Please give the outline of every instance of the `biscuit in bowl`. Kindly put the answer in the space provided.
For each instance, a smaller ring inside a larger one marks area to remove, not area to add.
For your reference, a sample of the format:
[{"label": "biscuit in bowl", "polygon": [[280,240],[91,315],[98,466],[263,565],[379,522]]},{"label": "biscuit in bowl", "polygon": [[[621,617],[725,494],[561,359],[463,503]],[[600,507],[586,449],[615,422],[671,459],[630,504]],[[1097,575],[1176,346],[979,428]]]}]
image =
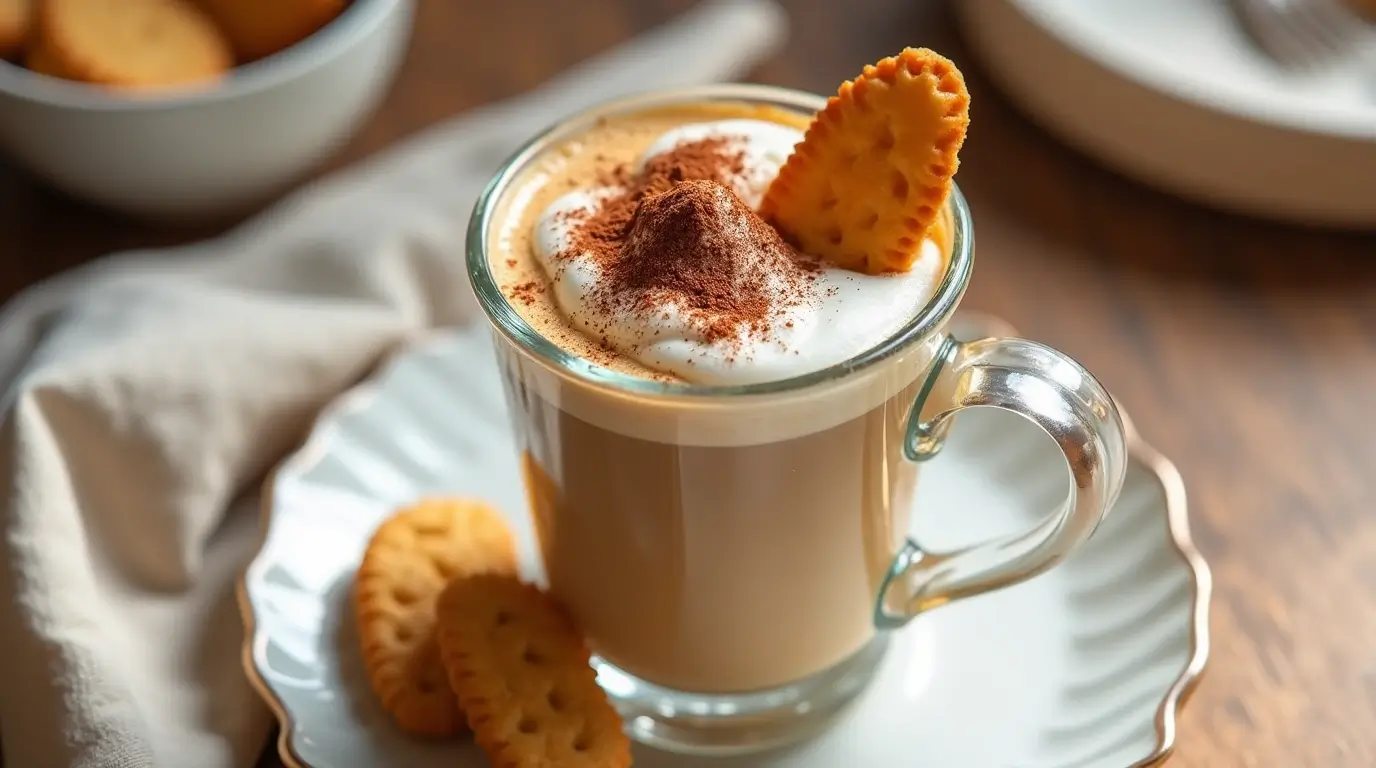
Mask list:
[{"label": "biscuit in bowl", "polygon": [[318,30],[341,13],[346,5],[345,0],[196,0],[212,18],[214,18],[230,41],[240,62],[249,62],[277,53],[299,42]]},{"label": "biscuit in bowl", "polygon": [[0,0],[0,59],[15,59],[20,55],[27,37],[31,11],[30,0]]},{"label": "biscuit in bowl", "polygon": [[232,67],[235,61],[228,41],[208,15],[186,0],[45,0],[35,8],[34,26],[25,61],[32,70],[83,82],[118,88],[144,88],[218,82]]}]

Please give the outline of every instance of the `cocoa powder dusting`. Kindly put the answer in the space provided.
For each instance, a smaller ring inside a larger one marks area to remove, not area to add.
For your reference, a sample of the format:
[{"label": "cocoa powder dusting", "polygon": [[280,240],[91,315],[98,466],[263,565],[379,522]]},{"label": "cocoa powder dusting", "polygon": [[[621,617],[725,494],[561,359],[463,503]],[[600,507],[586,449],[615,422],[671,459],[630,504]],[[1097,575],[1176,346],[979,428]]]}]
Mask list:
[{"label": "cocoa powder dusting", "polygon": [[533,281],[529,281],[511,286],[508,290],[511,295],[528,307],[533,304],[544,290],[543,286],[537,282]]},{"label": "cocoa powder dusting", "polygon": [[638,206],[645,198],[665,192],[679,182],[701,180],[713,181],[726,185],[745,168],[744,153],[725,137],[713,137],[685,143],[649,159],[641,173],[634,179],[625,167],[613,168],[608,178],[600,180],[605,186],[623,187],[625,191],[606,201],[587,217],[574,236],[574,251],[592,254],[600,263],[614,259],[621,243],[628,234]]},{"label": "cocoa powder dusting", "polygon": [[776,293],[799,295],[804,286],[787,282],[790,277],[800,280],[789,249],[777,233],[750,210],[732,191],[714,181],[680,181],[665,192],[643,199],[634,217],[632,227],[614,260],[604,263],[604,281],[592,298],[606,309],[627,308],[648,313],[672,304],[701,324],[702,335],[710,342],[736,335],[742,330],[761,336],[772,313],[783,306],[776,306]]},{"label": "cocoa powder dusting", "polygon": [[723,137],[686,143],[649,160],[640,175],[629,179],[624,168],[616,180],[623,191],[580,215],[567,256],[586,253],[600,265],[604,278],[589,298],[603,310],[666,314],[670,306],[684,315],[711,342],[745,335],[761,337],[767,333],[770,319],[788,308],[811,299],[817,265],[799,256],[774,228],[753,212],[729,186],[744,170],[744,155]]}]

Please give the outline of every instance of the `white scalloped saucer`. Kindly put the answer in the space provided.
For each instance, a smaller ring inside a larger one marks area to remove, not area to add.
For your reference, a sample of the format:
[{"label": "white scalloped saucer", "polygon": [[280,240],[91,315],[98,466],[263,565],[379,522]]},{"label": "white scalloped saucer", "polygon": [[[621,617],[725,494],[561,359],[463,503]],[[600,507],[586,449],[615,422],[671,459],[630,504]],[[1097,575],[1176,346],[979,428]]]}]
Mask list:
[{"label": "white scalloped saucer", "polygon": [[[635,764],[642,768],[832,768],[836,766],[972,768],[1119,768],[1157,764],[1174,748],[1176,718],[1208,658],[1209,568],[1190,541],[1183,485],[1173,465],[1143,442],[1129,424],[1132,461],[1120,501],[1091,543],[1060,567],[1019,586],[932,611],[897,634],[879,676],[835,726],[815,740],[787,751],[732,759],[684,758],[637,748]],[[477,324],[425,341],[385,365],[375,378],[343,396],[324,412],[306,445],[280,466],[265,488],[263,544],[241,582],[240,601],[247,629],[244,668],[281,723],[280,752],[286,765],[316,768],[481,768],[488,763],[466,740],[426,744],[395,729],[367,691],[347,610],[352,575],[371,530],[393,506],[432,492],[482,496],[509,512],[530,577],[539,573],[487,328]],[[944,547],[1024,526],[1061,497],[1067,481],[1053,445],[1017,416],[980,409],[961,415],[948,445],[925,471],[919,493],[922,510],[941,510],[915,521],[924,542]],[[998,325],[965,316],[966,337]]]}]

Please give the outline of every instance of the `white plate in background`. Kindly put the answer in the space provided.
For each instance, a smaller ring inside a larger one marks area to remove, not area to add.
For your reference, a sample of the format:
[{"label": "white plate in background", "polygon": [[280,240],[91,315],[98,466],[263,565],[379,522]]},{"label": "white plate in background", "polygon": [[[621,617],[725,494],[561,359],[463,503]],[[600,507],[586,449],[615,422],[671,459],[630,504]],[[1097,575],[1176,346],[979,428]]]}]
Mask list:
[{"label": "white plate in background", "polygon": [[1376,227],[1376,54],[1316,74],[1289,72],[1258,51],[1234,19],[1226,0],[957,0],[958,17],[973,51],[1005,94],[1054,135],[1126,175],[1193,201],[1235,212],[1302,223],[1357,228]]}]

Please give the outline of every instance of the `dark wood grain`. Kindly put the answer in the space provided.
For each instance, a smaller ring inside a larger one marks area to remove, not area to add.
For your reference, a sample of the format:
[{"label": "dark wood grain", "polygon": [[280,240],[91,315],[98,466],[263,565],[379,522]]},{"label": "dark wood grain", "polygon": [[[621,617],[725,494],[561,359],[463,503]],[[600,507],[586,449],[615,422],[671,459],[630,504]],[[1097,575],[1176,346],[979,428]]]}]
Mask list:
[{"label": "dark wood grain", "polygon": [[[763,81],[827,92],[862,65],[908,44],[931,45],[950,54],[967,73],[973,97],[973,126],[958,179],[976,210],[979,261],[966,306],[1001,314],[1024,332],[1077,356],[1118,394],[1147,439],[1178,463],[1188,484],[1197,540],[1213,564],[1217,585],[1212,666],[1181,722],[1182,738],[1171,768],[1376,766],[1376,483],[1376,236],[1308,231],[1207,211],[1143,188],[1064,149],[1008,106],[968,56],[941,2],[874,0],[842,3],[796,0],[788,49],[755,75]],[[424,0],[415,39],[396,87],[377,116],[330,166],[344,165],[468,107],[516,93],[692,4],[684,0],[586,0],[577,4],[521,0]],[[71,201],[6,166],[0,166],[0,297],[47,275],[118,249],[168,244],[213,234],[220,227],[166,228],[130,220]]]}]

